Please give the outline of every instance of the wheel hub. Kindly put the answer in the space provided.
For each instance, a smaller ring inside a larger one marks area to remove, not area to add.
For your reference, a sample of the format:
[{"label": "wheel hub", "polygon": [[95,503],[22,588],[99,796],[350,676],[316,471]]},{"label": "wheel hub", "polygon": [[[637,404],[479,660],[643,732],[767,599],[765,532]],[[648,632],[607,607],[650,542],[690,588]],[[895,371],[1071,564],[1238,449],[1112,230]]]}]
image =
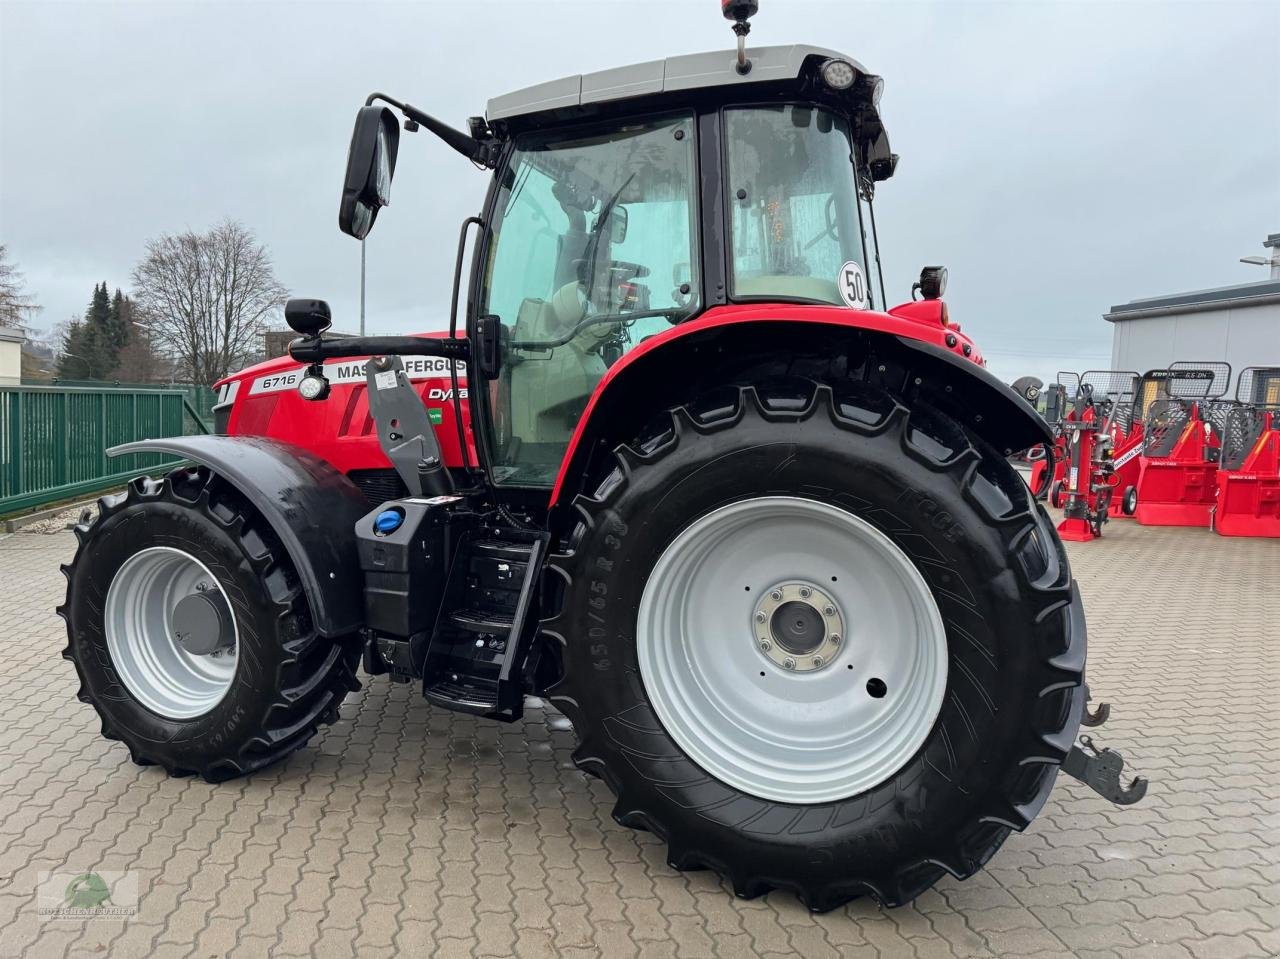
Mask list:
[{"label": "wheel hub", "polygon": [[844,633],[843,617],[833,597],[815,584],[804,582],[791,582],[778,585],[764,592],[754,611],[753,622],[756,648],[768,660],[788,671],[810,672],[827,667],[834,661]]},{"label": "wheel hub", "polygon": [[906,764],[928,737],[943,702],[947,678],[947,640],[941,614],[921,573],[899,546],[868,522],[837,506],[799,497],[761,496],[724,505],[691,521],[670,543],[649,572],[638,609],[636,640],[640,676],[653,709],[673,741],[708,774],[748,794],[785,803],[814,804],[847,798],[880,784]]},{"label": "wheel hub", "polygon": [[171,547],[149,547],[131,555],[117,570],[108,589],[104,609],[104,631],[112,664],[129,693],[145,707],[166,718],[181,720],[204,715],[220,702],[232,685],[238,663],[238,628],[228,598],[217,578],[204,563],[185,551]]},{"label": "wheel hub", "polygon": [[196,592],[180,598],[174,607],[172,615],[172,627],[175,640],[186,652],[196,655],[210,655],[232,646],[234,642],[234,624],[230,608],[220,590],[210,588],[208,584],[199,584]]}]

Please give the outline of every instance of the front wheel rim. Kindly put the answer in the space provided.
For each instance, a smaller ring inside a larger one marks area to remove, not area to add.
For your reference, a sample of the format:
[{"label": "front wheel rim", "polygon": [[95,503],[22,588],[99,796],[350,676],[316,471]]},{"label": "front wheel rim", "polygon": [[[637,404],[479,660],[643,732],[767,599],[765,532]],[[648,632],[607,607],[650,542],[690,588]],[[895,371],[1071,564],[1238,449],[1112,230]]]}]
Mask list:
[{"label": "front wheel rim", "polygon": [[[224,697],[234,681],[239,649],[238,626],[222,585],[205,564],[187,552],[171,547],[150,547],[133,554],[119,568],[109,585],[104,610],[104,633],[113,666],[129,693],[146,708],[164,717],[177,720],[192,719],[210,712]],[[175,634],[173,618],[176,604],[195,593],[208,593],[224,604],[230,618],[231,633],[227,644],[205,655],[187,651]]]},{"label": "front wheel rim", "polygon": [[688,525],[661,554],[644,587],[635,635],[641,676],[655,712],[678,746],[709,774],[743,792],[763,799],[810,805],[849,798],[884,782],[907,764],[927,739],[940,711],[947,683],[947,642],[942,618],[924,577],[901,549],[879,530],[845,510],[810,499],[778,496],[742,500],[714,510]]}]

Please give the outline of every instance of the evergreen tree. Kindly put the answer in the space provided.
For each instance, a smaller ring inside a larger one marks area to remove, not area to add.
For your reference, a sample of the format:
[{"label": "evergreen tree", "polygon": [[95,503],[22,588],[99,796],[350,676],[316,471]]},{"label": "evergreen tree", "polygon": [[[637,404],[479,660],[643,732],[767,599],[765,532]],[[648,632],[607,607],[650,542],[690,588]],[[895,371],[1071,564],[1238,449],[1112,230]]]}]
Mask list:
[{"label": "evergreen tree", "polygon": [[84,322],[73,317],[63,328],[58,350],[57,377],[64,380],[85,380],[94,378],[92,362],[92,345],[88,335],[89,331]]},{"label": "evergreen tree", "polygon": [[114,348],[111,327],[111,300],[105,281],[94,287],[93,294],[82,321],[71,321],[64,330],[58,367],[60,379],[104,380],[115,367],[118,348]]},{"label": "evergreen tree", "polygon": [[104,336],[104,343],[109,349],[113,366],[118,360],[121,351],[129,341],[133,321],[131,300],[117,287],[111,301]]}]

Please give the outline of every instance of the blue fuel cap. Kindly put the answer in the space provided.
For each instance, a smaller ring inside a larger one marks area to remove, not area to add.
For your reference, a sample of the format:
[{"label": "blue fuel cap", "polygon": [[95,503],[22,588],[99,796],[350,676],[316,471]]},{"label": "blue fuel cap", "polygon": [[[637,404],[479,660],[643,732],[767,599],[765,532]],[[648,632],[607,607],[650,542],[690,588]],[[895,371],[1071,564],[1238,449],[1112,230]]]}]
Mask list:
[{"label": "blue fuel cap", "polygon": [[397,530],[402,524],[404,520],[403,512],[396,509],[387,509],[379,513],[375,519],[374,526],[376,532],[383,535],[389,534]]}]

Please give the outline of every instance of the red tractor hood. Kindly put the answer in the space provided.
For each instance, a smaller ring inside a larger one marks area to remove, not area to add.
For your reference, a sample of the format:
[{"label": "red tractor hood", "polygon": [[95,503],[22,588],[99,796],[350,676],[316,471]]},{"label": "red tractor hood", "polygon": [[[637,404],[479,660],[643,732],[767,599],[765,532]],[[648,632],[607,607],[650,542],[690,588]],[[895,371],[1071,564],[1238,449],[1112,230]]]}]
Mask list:
[{"label": "red tractor hood", "polygon": [[[364,357],[329,360],[322,366],[332,386],[331,396],[323,402],[308,402],[296,392],[306,365],[286,355],[250,366],[213,385],[228,435],[267,437],[306,448],[345,473],[355,470],[384,469],[390,465],[381,450],[368,408]],[[463,463],[455,420],[453,386],[448,358],[406,355],[402,360],[407,376],[421,396],[436,431],[446,465],[454,466]],[[474,442],[470,434],[466,368],[458,362],[458,396],[467,430],[470,461],[475,463]],[[419,335],[432,339],[447,336],[442,331]]]}]

